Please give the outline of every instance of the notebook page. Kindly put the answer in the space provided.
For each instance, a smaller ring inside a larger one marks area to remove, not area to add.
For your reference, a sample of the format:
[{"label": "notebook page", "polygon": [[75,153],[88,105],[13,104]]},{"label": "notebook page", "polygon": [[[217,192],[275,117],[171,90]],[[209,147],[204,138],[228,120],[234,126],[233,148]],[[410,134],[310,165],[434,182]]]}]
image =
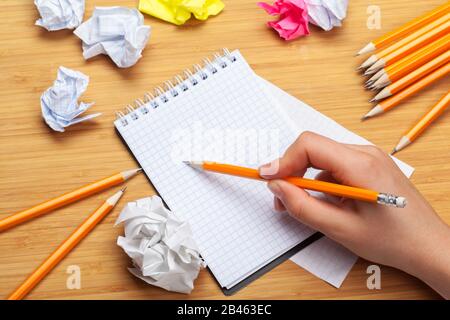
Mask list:
[{"label": "notebook page", "polygon": [[[297,136],[306,130],[327,136],[335,140],[346,143],[367,145],[372,143],[342,126],[333,120],[327,117],[298,99],[266,80],[257,76],[264,85],[282,112],[284,112],[296,128]],[[357,256],[339,244],[325,237],[323,237],[297,253],[290,259],[300,266],[318,277],[336,287],[340,287],[357,259]],[[394,157],[392,157],[402,171],[407,177],[411,176],[414,170],[411,166]],[[307,173],[312,177],[318,172],[311,170]]]},{"label": "notebook page", "polygon": [[[264,183],[212,173],[199,172],[181,162],[181,160],[200,160],[221,161],[254,167],[279,156],[296,137],[283,118],[272,105],[262,86],[239,52],[235,50],[236,61],[213,74],[205,70],[209,75],[207,80],[199,80],[199,84],[178,95],[147,114],[133,120],[131,114],[125,117],[129,124],[125,126],[118,120],[115,125],[149,178],[169,207],[176,214],[189,221],[203,257],[222,287],[230,287],[310,236],[314,232],[286,215],[281,215],[273,211],[272,197]],[[261,152],[254,158],[251,148],[242,141],[258,141],[258,149],[271,150],[267,153]],[[236,140],[223,135],[224,131],[229,133],[238,132]],[[215,151],[225,146],[225,154]]]}]

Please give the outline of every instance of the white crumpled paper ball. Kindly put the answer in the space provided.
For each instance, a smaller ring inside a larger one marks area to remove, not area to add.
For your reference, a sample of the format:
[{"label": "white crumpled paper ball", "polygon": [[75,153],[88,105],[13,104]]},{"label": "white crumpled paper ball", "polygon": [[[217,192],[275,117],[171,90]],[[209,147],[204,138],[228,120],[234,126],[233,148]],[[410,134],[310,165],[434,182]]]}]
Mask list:
[{"label": "white crumpled paper ball", "polygon": [[172,291],[183,293],[190,293],[194,287],[193,283],[197,277],[201,268],[205,266],[193,237],[189,224],[180,220],[169,210],[165,208],[161,199],[157,196],[152,196],[128,203],[122,211],[117,220],[116,225],[123,222],[125,227],[125,237],[119,236],[117,242],[132,260],[134,267],[128,269],[132,274],[150,284]]},{"label": "white crumpled paper ball", "polygon": [[54,31],[64,29],[73,29],[79,26],[83,19],[85,8],[85,0],[35,0],[34,3],[40,14],[41,18],[36,21],[36,25],[46,28],[49,31]]}]

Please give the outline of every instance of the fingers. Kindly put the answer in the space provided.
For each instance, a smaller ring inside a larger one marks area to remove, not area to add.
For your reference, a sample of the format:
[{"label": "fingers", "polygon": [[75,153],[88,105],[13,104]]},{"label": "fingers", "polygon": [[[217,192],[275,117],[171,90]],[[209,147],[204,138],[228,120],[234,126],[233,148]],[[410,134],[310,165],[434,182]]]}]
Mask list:
[{"label": "fingers", "polygon": [[354,154],[359,151],[348,148],[344,145],[322,136],[309,132],[304,132],[286,151],[283,157],[271,163],[260,168],[260,173],[262,177],[269,179],[279,178],[294,175],[303,175],[309,166],[329,171],[335,178],[342,176],[351,169],[352,164],[355,160]]},{"label": "fingers", "polygon": [[303,223],[327,235],[334,235],[340,233],[342,234],[347,226],[351,225],[352,216],[351,212],[346,212],[340,208],[324,201],[314,198],[302,189],[295,186],[283,180],[275,180],[269,181],[268,187],[279,200],[291,215]]}]

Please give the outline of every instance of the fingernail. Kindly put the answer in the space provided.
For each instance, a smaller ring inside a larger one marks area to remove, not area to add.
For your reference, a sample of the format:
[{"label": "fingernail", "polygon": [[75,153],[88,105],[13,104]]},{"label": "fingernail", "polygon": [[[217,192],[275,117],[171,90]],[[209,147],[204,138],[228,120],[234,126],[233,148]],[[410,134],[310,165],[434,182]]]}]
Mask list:
[{"label": "fingernail", "polygon": [[271,162],[263,165],[259,168],[259,173],[261,177],[265,178],[269,178],[275,174],[277,173],[279,166],[279,160],[275,160]]},{"label": "fingernail", "polygon": [[268,182],[268,187],[271,192],[278,198],[282,198],[283,195],[282,190],[279,184],[276,180],[275,180]]}]

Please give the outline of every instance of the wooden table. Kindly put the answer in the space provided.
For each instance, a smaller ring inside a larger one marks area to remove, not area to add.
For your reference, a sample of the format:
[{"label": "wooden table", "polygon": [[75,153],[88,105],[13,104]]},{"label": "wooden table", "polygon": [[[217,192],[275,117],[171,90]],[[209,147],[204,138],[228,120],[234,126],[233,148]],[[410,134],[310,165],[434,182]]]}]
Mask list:
[{"label": "wooden table", "polygon": [[[151,39],[137,65],[128,69],[119,69],[107,58],[102,56],[84,62],[80,40],[69,31],[49,32],[33,24],[39,15],[29,0],[2,0],[0,8],[0,218],[123,169],[134,168],[136,164],[116,134],[113,126],[114,112],[187,67],[224,47],[232,49],[239,48],[257,73],[389,152],[405,130],[449,89],[443,79],[384,117],[361,123],[359,118],[369,110],[371,93],[362,89],[363,78],[354,71],[364,58],[354,58],[355,52],[372,39],[445,2],[441,0],[417,1],[413,2],[382,0],[375,2],[381,7],[382,30],[370,30],[366,27],[368,0],[351,0],[344,26],[326,33],[313,26],[311,36],[289,42],[282,40],[264,24],[270,18],[252,1],[226,1],[226,8],[220,15],[202,23],[194,21],[178,27],[147,16],[144,21],[153,27]],[[192,295],[175,294],[148,285],[132,276],[127,270],[130,260],[116,244],[117,236],[123,232],[121,227],[112,227],[124,203],[155,193],[144,176],[140,175],[128,183],[128,191],[118,207],[28,295],[29,299],[97,299],[225,298],[208,271],[201,272]],[[232,298],[336,299],[359,298],[368,299],[439,298],[434,292],[418,280],[402,272],[382,266],[382,290],[368,290],[366,286],[368,262],[360,259],[340,289],[335,289],[289,261],[284,263],[237,294]],[[113,190],[109,190],[0,234],[0,297],[5,297],[55,249]],[[412,181],[444,219],[450,224],[450,119],[449,115],[443,117],[414,144],[399,154],[399,158],[417,168]],[[91,112],[103,112],[102,116],[91,122],[72,126],[63,133],[52,132],[42,121],[39,100],[41,93],[52,84],[60,64],[90,75],[90,84],[81,101],[96,101]],[[77,264],[81,269],[81,289],[66,290],[67,268]],[[112,1],[87,1],[86,16],[90,18],[94,4],[108,6]],[[115,2],[133,8],[138,1],[124,1]]]}]

